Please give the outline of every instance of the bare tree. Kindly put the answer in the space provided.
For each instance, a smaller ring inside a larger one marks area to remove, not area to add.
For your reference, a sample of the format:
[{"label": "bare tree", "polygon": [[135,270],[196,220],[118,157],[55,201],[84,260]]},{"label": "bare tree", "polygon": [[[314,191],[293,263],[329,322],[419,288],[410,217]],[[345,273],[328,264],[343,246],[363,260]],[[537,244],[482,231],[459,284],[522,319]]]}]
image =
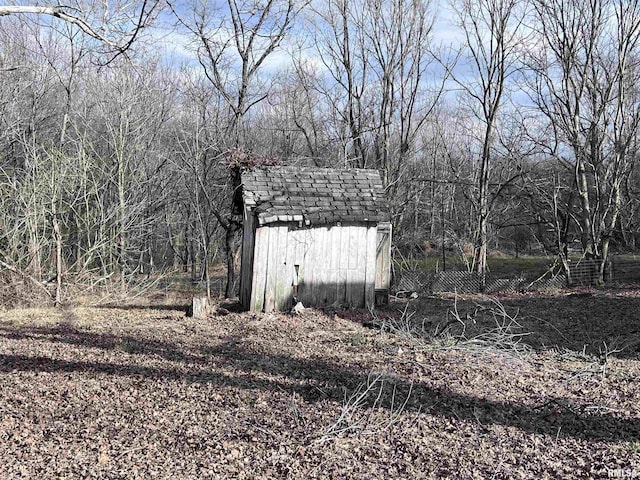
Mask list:
[{"label": "bare tree", "polygon": [[[247,0],[226,0],[227,12],[211,11],[207,3],[197,3],[193,5],[193,15],[188,19],[171,3],[173,11],[180,23],[194,38],[198,45],[198,61],[207,80],[227,106],[230,114],[225,134],[218,137],[206,148],[209,153],[214,147],[220,155],[229,149],[248,148],[244,122],[245,118],[250,109],[267,98],[270,89],[260,82],[260,70],[266,61],[278,48],[293,24],[294,19],[306,3],[292,0],[269,0],[261,4]],[[226,297],[232,297],[235,280],[235,264],[234,257],[237,241],[237,234],[242,224],[240,213],[234,206],[234,192],[226,200],[217,205],[211,205],[220,225],[224,229],[227,260],[227,276]],[[232,189],[238,186],[237,172],[228,177]]]},{"label": "bare tree", "polygon": [[[129,49],[144,27],[150,23],[157,11],[158,1],[144,0],[139,3],[112,2],[107,4],[82,4],[76,1],[70,4],[42,3],[35,5],[16,4],[0,5],[0,17],[4,17],[3,28],[13,30],[10,44],[16,44],[17,49],[4,49],[0,64],[3,83],[13,87],[14,103],[23,103],[17,111],[26,116],[27,121],[7,122],[13,112],[4,101],[0,108],[5,129],[0,136],[8,141],[16,155],[5,152],[0,165],[0,182],[13,193],[13,215],[24,215],[24,233],[19,228],[3,232],[0,252],[4,263],[38,281],[54,269],[55,273],[55,303],[60,305],[65,264],[65,240],[79,237],[78,225],[71,236],[65,228],[65,218],[74,217],[79,198],[73,187],[78,177],[74,168],[74,155],[62,148],[69,138],[68,133],[76,75],[88,51],[83,38],[95,39],[101,53],[106,55],[105,63],[110,63]],[[29,246],[25,256],[20,245],[22,239]],[[41,19],[45,16],[60,19],[59,23]],[[75,261],[79,252],[74,249]]]},{"label": "bare tree", "polygon": [[496,153],[496,144],[498,137],[499,116],[507,97],[507,83],[516,70],[517,55],[522,37],[522,25],[523,13],[520,8],[522,3],[516,0],[484,0],[478,1],[460,0],[455,3],[458,24],[466,38],[464,59],[468,67],[464,77],[456,73],[452,77],[474,103],[472,110],[480,124],[478,137],[479,147],[477,169],[475,174],[474,201],[476,210],[474,270],[484,276],[487,266],[488,223],[491,212],[491,188],[490,181]]},{"label": "bare tree", "polygon": [[[533,100],[550,125],[551,142],[547,142],[549,153],[560,161],[571,174],[568,178],[577,201],[574,223],[579,229],[584,256],[606,260],[612,235],[617,226],[623,199],[623,187],[633,165],[635,143],[640,122],[638,51],[640,47],[640,2],[619,0],[591,0],[587,3],[570,0],[534,1],[539,48],[532,49],[529,56],[529,66],[535,76],[529,81]],[[602,261],[599,280],[603,279],[604,265]]]},{"label": "bare tree", "polygon": [[[436,49],[431,35],[436,16],[436,3],[429,1],[332,0],[314,3],[310,20],[313,30],[313,45],[324,67],[313,79],[314,91],[331,114],[327,115],[335,151],[327,160],[334,166],[380,169],[392,204],[392,218],[396,227],[403,223],[409,205],[414,205],[422,187],[415,188],[410,176],[425,168],[425,156],[417,153],[420,135],[441,99],[447,74],[436,60]],[[402,230],[396,229],[401,237]]]},{"label": "bare tree", "polygon": [[212,10],[207,3],[194,3],[193,8],[192,20],[188,20],[171,2],[170,5],[179,21],[194,37],[198,45],[198,60],[207,79],[223,98],[231,111],[231,121],[229,126],[234,148],[244,144],[243,119],[252,107],[264,100],[268,94],[268,89],[259,89],[259,71],[267,59],[277,50],[304,3],[287,0],[269,0],[259,5],[252,1],[240,0],[226,0],[227,11]]},{"label": "bare tree", "polygon": [[365,31],[364,10],[363,5],[356,0],[330,0],[313,6],[312,24],[315,48],[323,64],[331,78],[331,82],[327,84],[318,83],[315,87],[320,89],[336,114],[340,124],[336,125],[344,153],[343,163],[345,167],[352,166],[363,168],[367,165],[366,141],[365,135],[371,131],[365,97],[365,91],[367,87],[368,68]]},{"label": "bare tree", "polygon": [[369,95],[375,105],[373,129],[375,158],[372,165],[385,171],[387,183],[395,185],[401,176],[401,172],[414,148],[416,136],[434,110],[444,89],[446,74],[437,78],[429,71],[436,66],[431,36],[435,15],[435,8],[431,3],[420,0],[406,1],[396,0],[389,2],[378,0],[367,0],[362,7],[366,14],[365,24],[361,27],[365,33],[367,41],[368,60],[374,81],[373,93]]}]

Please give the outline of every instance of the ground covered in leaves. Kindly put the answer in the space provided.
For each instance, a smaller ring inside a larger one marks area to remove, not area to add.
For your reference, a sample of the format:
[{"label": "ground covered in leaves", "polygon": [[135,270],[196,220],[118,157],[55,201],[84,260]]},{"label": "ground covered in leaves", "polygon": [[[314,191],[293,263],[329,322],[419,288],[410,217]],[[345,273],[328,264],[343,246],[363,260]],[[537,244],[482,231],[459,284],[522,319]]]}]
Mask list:
[{"label": "ground covered in leaves", "polygon": [[24,309],[0,313],[0,478],[164,478],[187,479],[216,478],[550,478],[609,478],[610,473],[640,474],[640,298],[632,292],[611,293],[587,292],[578,295],[520,296],[505,298],[421,298],[408,303],[395,302],[372,318],[365,311],[305,311],[301,316],[244,313],[214,314],[203,320],[188,319],[179,308],[108,308]]}]

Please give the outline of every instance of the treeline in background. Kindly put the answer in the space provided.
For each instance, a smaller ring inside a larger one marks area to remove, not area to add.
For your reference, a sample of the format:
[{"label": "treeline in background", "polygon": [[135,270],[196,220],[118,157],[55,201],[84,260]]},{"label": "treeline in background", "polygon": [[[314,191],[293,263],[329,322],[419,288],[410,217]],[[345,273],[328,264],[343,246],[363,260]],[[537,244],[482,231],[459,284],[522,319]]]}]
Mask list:
[{"label": "treeline in background", "polygon": [[[95,288],[107,287],[124,292],[133,281],[168,271],[181,271],[209,286],[214,264],[236,265],[241,217],[233,206],[238,169],[263,164],[312,165],[320,167],[381,169],[392,208],[395,250],[400,257],[464,256],[470,270],[485,273],[490,252],[553,256],[566,269],[571,255],[604,260],[613,252],[635,252],[639,246],[638,181],[638,129],[640,122],[640,2],[623,0],[454,0],[444,3],[413,0],[233,0],[214,2],[76,3],[57,8],[69,17],[0,8],[0,299],[4,305],[41,296],[56,303]],[[233,297],[236,281],[231,267],[224,295]]]}]

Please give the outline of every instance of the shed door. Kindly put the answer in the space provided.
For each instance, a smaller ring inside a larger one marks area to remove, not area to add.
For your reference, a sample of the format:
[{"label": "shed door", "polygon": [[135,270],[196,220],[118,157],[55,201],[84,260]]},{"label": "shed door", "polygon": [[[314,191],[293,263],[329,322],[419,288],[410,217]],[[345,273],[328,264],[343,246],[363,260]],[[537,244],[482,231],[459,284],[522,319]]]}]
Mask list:
[{"label": "shed door", "polygon": [[384,290],[388,296],[390,285],[391,248],[391,224],[387,223],[383,224],[379,224],[377,228],[377,239],[376,262],[375,290]]}]

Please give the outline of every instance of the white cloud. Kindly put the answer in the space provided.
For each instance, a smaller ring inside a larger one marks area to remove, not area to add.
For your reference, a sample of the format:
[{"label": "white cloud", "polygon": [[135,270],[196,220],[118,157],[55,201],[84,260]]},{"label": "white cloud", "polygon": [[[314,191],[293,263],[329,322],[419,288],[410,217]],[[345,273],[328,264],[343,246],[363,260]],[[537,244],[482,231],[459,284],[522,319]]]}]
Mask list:
[{"label": "white cloud", "polygon": [[197,61],[197,56],[196,49],[191,38],[186,34],[173,30],[166,30],[158,28],[153,31],[151,35],[155,48],[159,50],[163,57],[174,62],[179,63]]},{"label": "white cloud", "polygon": [[466,41],[463,31],[456,23],[457,19],[457,14],[448,2],[443,2],[437,13],[437,17],[433,27],[433,39],[436,44],[441,44],[444,46],[451,46],[456,49]]}]

